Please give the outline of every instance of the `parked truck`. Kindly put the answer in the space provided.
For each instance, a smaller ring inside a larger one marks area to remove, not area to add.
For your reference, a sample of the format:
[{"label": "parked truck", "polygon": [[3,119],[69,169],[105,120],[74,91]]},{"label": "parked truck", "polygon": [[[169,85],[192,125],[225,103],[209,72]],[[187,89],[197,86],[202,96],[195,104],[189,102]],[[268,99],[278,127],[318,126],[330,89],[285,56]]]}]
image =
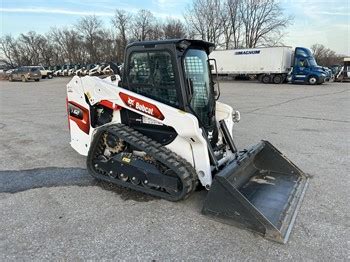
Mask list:
[{"label": "parked truck", "polygon": [[302,47],[293,48],[288,46],[280,46],[278,47],[267,47],[248,49],[222,50],[216,50],[211,53],[210,58],[216,60],[217,69],[213,68],[213,73],[217,71],[218,75],[222,75],[235,76],[240,75],[257,76],[258,80],[264,83],[271,83],[280,84],[284,82],[288,79],[293,83],[322,84],[328,76],[328,74],[322,67],[318,66],[310,50]]},{"label": "parked truck", "polygon": [[335,75],[335,81],[338,82],[350,81],[350,57],[345,57],[343,61],[343,65],[339,65],[338,69]]}]

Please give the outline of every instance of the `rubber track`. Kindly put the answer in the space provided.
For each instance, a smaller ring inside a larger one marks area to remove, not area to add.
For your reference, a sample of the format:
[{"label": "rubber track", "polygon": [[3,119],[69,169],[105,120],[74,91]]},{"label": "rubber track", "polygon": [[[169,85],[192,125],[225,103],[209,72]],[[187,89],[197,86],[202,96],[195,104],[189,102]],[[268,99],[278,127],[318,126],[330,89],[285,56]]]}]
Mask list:
[{"label": "rubber track", "polygon": [[[165,199],[171,201],[178,201],[187,198],[196,188],[198,181],[196,172],[190,163],[175,153],[163,146],[159,143],[147,137],[135,130],[123,124],[113,124],[101,128],[94,137],[87,159],[87,163],[88,169],[91,175],[99,179],[105,180],[123,187],[130,188],[147,194]],[[125,142],[142,151],[170,169],[176,174],[182,183],[182,191],[177,195],[171,195],[168,193],[139,185],[135,185],[128,182],[124,182],[116,178],[111,178],[105,171],[104,174],[100,174],[93,165],[93,160],[101,153],[96,151],[102,150],[101,143],[101,137],[106,132],[107,132],[125,141]]]}]

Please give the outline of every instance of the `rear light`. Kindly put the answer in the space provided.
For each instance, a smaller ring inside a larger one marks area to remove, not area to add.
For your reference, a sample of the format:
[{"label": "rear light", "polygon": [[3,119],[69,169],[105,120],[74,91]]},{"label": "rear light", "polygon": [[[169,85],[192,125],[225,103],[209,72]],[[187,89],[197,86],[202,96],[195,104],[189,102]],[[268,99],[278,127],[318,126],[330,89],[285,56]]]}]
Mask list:
[{"label": "rear light", "polygon": [[83,110],[80,108],[70,103],[69,105],[68,103],[68,111],[69,115],[73,117],[78,119],[83,120]]},{"label": "rear light", "polygon": [[74,102],[70,101],[67,100],[67,106],[68,120],[71,120],[75,122],[78,126],[84,133],[89,134],[90,128],[89,110],[82,106]]}]

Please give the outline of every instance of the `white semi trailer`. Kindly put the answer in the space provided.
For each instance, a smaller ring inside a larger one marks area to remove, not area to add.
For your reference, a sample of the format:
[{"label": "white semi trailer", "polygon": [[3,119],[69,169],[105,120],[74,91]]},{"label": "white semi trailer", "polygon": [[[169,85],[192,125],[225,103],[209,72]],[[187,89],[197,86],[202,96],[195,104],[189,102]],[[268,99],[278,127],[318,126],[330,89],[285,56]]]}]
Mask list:
[{"label": "white semi trailer", "polygon": [[[311,52],[307,48],[299,47],[294,49],[289,46],[281,46],[277,47],[266,47],[247,49],[221,50],[215,50],[210,54],[210,58],[216,60],[217,69],[217,73],[222,76],[225,75],[231,76],[244,75],[252,75],[257,76],[260,81],[264,83],[272,83],[279,84],[284,82],[290,73],[292,83],[301,83],[318,84],[323,83],[326,76],[324,71],[317,64]],[[212,73],[216,72],[214,67]]]},{"label": "white semi trailer", "polygon": [[281,47],[272,47],[248,49],[220,50],[213,51],[209,56],[217,61],[217,70],[219,75],[228,75],[232,76],[241,75],[257,75],[260,80],[265,83],[272,81],[276,83],[282,83],[285,79],[291,70],[293,50],[292,47],[285,46]]}]

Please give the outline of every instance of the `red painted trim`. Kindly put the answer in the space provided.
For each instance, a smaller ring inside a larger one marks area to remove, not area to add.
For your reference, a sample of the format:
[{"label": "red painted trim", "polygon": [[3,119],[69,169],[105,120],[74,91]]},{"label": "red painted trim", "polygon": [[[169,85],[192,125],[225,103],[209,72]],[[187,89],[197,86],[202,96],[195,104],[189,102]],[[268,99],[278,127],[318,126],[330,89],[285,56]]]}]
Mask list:
[{"label": "red painted trim", "polygon": [[70,123],[69,118],[70,120],[69,115],[68,100],[68,96],[66,96],[66,109],[67,113],[68,125],[69,131],[70,129]]},{"label": "red painted trim", "polygon": [[113,110],[120,110],[122,107],[111,102],[112,101],[105,100],[101,100],[99,103],[104,106]]},{"label": "red painted trim", "polygon": [[136,110],[161,120],[164,120],[164,116],[158,108],[157,106],[141,99],[139,99],[133,96],[120,92],[119,95],[124,103],[125,103],[125,105]]},{"label": "red painted trim", "polygon": [[114,109],[113,104],[111,101],[106,100],[102,100],[98,103],[104,106],[113,110]]},{"label": "red painted trim", "polygon": [[89,134],[90,126],[90,117],[89,110],[77,103],[72,101],[68,101],[68,104],[71,104],[77,107],[82,110],[83,114],[83,119],[79,119],[73,116],[69,115],[69,111],[68,114],[68,118],[76,123],[81,130],[87,134]]}]

